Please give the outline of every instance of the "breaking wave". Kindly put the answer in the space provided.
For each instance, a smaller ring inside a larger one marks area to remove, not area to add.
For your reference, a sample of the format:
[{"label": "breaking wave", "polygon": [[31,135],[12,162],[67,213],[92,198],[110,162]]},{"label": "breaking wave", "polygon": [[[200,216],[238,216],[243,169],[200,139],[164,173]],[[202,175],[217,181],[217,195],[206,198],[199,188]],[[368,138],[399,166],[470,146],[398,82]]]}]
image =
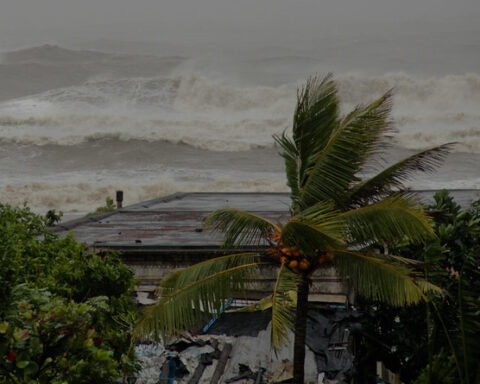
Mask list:
[{"label": "breaking wave", "polygon": [[362,78],[354,76],[343,77],[339,83],[340,91],[343,100],[350,106],[373,95],[379,95],[389,89],[393,89],[394,95],[393,117],[397,130],[395,138],[396,144],[406,148],[417,149],[454,141],[458,142],[456,151],[480,152],[480,111],[478,107],[480,103],[480,75],[471,73],[464,75],[450,75],[438,78],[422,79],[414,78],[405,74],[395,74],[372,78]]},{"label": "breaking wave", "polygon": [[[54,208],[80,214],[94,210],[118,189],[125,190],[125,205],[180,191],[286,191],[283,164],[273,145],[272,135],[291,128],[297,89],[307,76],[330,66],[315,57],[263,53],[228,57],[188,57],[106,53],[94,51],[75,51],[53,46],[43,46],[2,54],[0,66],[0,148],[1,200],[18,206],[26,202],[39,213]],[[397,132],[388,156],[398,160],[411,149],[418,149],[453,141],[459,143],[442,168],[434,175],[411,180],[415,188],[479,188],[478,165],[480,157],[480,78],[479,74],[447,75],[427,78],[404,73],[392,73],[374,77],[336,73],[344,113],[360,103],[367,103],[390,89],[394,90],[392,114]]]},{"label": "breaking wave", "polygon": [[94,139],[113,138],[126,141],[137,139],[149,141],[165,141],[173,143],[184,143],[199,148],[223,151],[247,150],[252,148],[272,145],[271,136],[288,128],[292,113],[295,95],[290,86],[241,88],[209,81],[205,78],[194,76],[179,76],[171,78],[98,80],[88,82],[84,85],[49,91],[35,96],[6,102],[0,105],[0,141],[42,145],[47,144],[74,145]]},{"label": "breaking wave", "polygon": [[[0,103],[0,141],[42,145],[47,144],[74,145],[94,139],[111,138],[127,141],[131,140],[162,141],[187,144],[199,148],[220,151],[236,151],[273,145],[272,134],[278,134],[291,126],[297,85],[293,83],[276,86],[239,86],[194,74],[172,76],[141,78],[99,78],[90,80],[80,85],[50,90],[36,95]],[[476,74],[455,75],[426,79],[417,78],[404,74],[391,74],[378,77],[365,77],[353,75],[338,76],[339,92],[346,111],[359,103],[364,103],[390,89],[394,90],[393,116],[398,132],[395,137],[396,144],[406,148],[421,148],[446,142],[458,141],[457,151],[480,152],[480,76]]]}]

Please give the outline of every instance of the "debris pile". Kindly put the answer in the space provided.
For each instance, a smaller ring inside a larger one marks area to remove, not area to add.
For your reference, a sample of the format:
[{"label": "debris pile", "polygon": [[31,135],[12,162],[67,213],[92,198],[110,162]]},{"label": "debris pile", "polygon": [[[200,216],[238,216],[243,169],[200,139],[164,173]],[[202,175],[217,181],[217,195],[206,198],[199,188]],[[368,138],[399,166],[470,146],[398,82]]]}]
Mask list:
[{"label": "debris pile", "polygon": [[[294,335],[290,331],[288,343],[276,353],[272,350],[270,340],[271,326],[270,321],[271,315],[268,311],[252,313],[225,313],[208,329],[207,333],[195,336],[188,334],[169,342],[165,347],[159,344],[141,344],[136,347],[136,352],[141,361],[143,369],[137,376],[136,384],[177,383],[199,384],[222,383],[287,383],[291,380],[293,372],[293,343]],[[325,306],[309,309],[307,327],[305,375],[307,382],[327,384],[348,383],[353,370],[353,357],[348,348],[350,341],[349,325],[356,321],[357,316],[354,312],[341,308]]]}]

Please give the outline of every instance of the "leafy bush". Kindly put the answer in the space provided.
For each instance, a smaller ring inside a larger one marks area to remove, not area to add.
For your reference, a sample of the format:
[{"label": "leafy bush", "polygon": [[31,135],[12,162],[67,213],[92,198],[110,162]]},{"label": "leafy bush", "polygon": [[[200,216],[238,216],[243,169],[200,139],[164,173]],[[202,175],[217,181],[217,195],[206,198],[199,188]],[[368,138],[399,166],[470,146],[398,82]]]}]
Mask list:
[{"label": "leafy bush", "polygon": [[[423,305],[398,309],[379,303],[363,302],[359,304],[365,312],[364,323],[364,336],[359,343],[359,369],[372,363],[376,360],[383,361],[390,370],[400,373],[403,382],[412,382],[417,378],[417,383],[467,383],[480,382],[480,351],[477,347],[480,343],[480,265],[480,200],[473,203],[469,209],[463,210],[444,190],[435,194],[435,204],[428,208],[434,219],[437,237],[422,246],[413,246],[401,243],[390,245],[390,251],[395,254],[425,262],[427,279],[445,290],[446,295],[429,297],[430,306]],[[444,374],[447,367],[452,368],[448,375]]]},{"label": "leafy bush", "polygon": [[18,285],[12,291],[12,299],[10,307],[5,313],[4,322],[0,323],[0,355],[5,356],[0,362],[2,373],[13,381],[17,380],[29,383],[110,383],[120,375],[118,362],[114,358],[112,349],[104,343],[100,333],[93,327],[95,313],[103,309],[92,302],[77,303],[55,296],[43,289],[29,288],[25,285]]},{"label": "leafy bush", "polygon": [[45,229],[50,220],[36,215],[27,208],[16,208],[0,205],[0,383],[8,377],[10,382],[55,383],[110,383],[121,374],[130,374],[136,367],[131,345],[131,329],[136,317],[136,309],[131,297],[135,283],[132,270],[122,264],[117,254],[111,252],[99,254],[88,253],[83,245],[76,242],[71,234],[62,240]]},{"label": "leafy bush", "polygon": [[95,215],[100,214],[111,212],[117,209],[113,199],[111,197],[107,197],[105,201],[105,205],[100,207],[96,207],[98,208],[93,212],[88,213],[87,216]]},{"label": "leafy bush", "polygon": [[452,354],[445,354],[443,351],[433,356],[432,360],[422,371],[419,376],[414,382],[413,384],[428,384],[432,383],[439,384],[458,384],[458,378],[455,365],[455,360]]}]

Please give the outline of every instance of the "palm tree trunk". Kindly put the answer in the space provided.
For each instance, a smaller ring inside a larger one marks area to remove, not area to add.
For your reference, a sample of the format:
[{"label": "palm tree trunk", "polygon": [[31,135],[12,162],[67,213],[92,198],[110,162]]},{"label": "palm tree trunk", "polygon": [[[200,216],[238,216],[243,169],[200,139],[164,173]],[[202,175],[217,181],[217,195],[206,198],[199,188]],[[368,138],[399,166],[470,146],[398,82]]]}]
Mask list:
[{"label": "palm tree trunk", "polygon": [[307,315],[308,309],[309,280],[307,277],[303,276],[299,284],[298,289],[297,304],[295,322],[294,358],[293,369],[293,384],[304,384],[305,347]]}]

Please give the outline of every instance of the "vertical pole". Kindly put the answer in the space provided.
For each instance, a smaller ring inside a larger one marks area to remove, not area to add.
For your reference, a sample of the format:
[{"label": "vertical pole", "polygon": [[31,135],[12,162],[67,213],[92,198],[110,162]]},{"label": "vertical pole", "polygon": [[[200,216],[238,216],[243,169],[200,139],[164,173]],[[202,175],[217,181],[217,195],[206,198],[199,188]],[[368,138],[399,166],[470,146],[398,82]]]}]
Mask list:
[{"label": "vertical pole", "polygon": [[123,204],[123,191],[119,190],[117,191],[116,192],[116,199],[117,209],[122,208]]}]

